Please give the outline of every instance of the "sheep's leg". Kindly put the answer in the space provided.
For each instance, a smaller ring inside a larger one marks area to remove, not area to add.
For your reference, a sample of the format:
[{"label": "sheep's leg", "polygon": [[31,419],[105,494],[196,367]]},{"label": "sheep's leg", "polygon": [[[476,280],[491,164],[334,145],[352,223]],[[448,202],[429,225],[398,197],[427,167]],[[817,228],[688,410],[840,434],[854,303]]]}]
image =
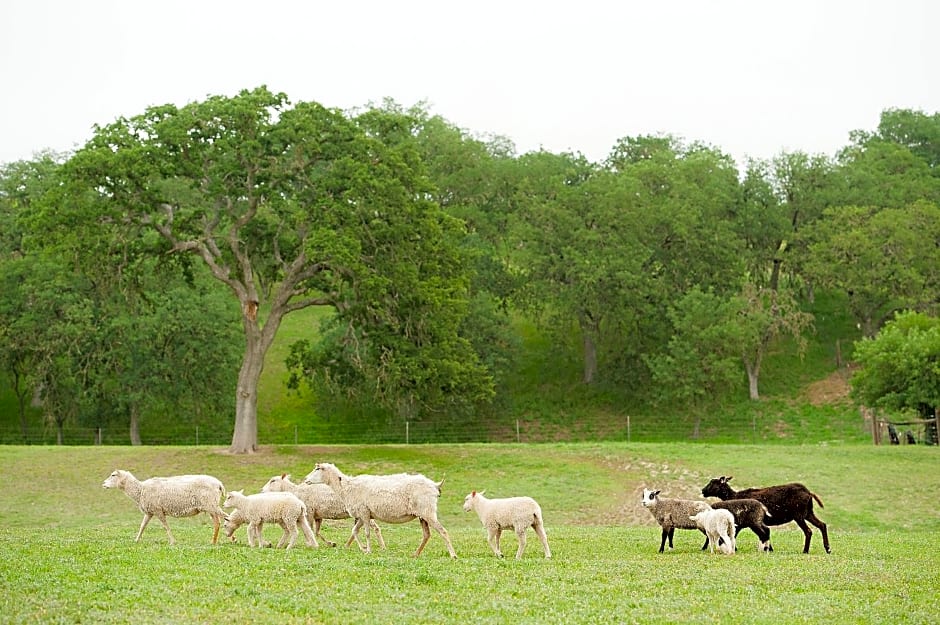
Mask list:
[{"label": "sheep's leg", "polygon": [[488,530],[488,542],[495,555],[499,558],[503,557],[500,548],[500,542],[501,530],[497,527],[490,527]]},{"label": "sheep's leg", "polygon": [[547,536],[542,523],[539,519],[532,525],[543,546],[544,553],[546,558],[551,558],[551,551],[548,543]]},{"label": "sheep's leg", "polygon": [[[280,549],[286,546],[289,550],[293,545],[293,540],[296,535],[296,528],[293,527],[283,519],[279,519],[277,522],[282,529],[282,534],[277,544],[276,548]],[[288,546],[288,540],[290,540],[290,544]]]},{"label": "sheep's leg", "polygon": [[419,521],[422,529],[423,535],[422,541],[416,551],[413,555],[413,557],[418,557],[421,553],[429,540],[430,536],[430,531],[428,522],[424,519],[420,517]]},{"label": "sheep's leg", "polygon": [[138,532],[135,538],[135,542],[139,542],[144,530],[148,524],[151,519],[153,515],[145,513],[143,518]]},{"label": "sheep's leg", "polygon": [[[290,537],[286,547],[288,550],[293,548],[295,544],[298,533],[297,522],[291,523],[282,520],[283,526],[286,533]],[[284,536],[282,536],[282,543],[284,539]]]},{"label": "sheep's leg", "polygon": [[356,541],[362,551],[366,553],[370,552],[369,544],[364,549],[358,538],[358,533],[363,523],[362,519],[357,518],[353,526],[350,538],[345,545],[347,548],[351,545],[354,540]]},{"label": "sheep's leg", "polygon": [[518,541],[518,545],[517,552],[515,557],[517,560],[521,559],[524,552],[527,540],[526,535],[527,527],[516,527],[515,530],[517,537]]},{"label": "sheep's leg", "polygon": [[821,531],[823,540],[824,548],[827,553],[831,553],[831,550],[828,537],[827,525],[822,521],[811,511],[809,515],[805,518]]},{"label": "sheep's leg", "polygon": [[376,533],[377,539],[380,545],[381,549],[386,550],[386,545],[384,539],[382,535],[381,530],[374,520],[370,519],[370,523],[372,530]]},{"label": "sheep's leg", "polygon": [[[427,521],[441,536],[444,541],[449,554],[451,558],[456,559],[457,556],[449,538],[449,534],[440,522],[436,518],[432,518]],[[421,547],[415,555],[419,555],[421,550],[428,539],[430,532],[425,524],[424,529],[426,535]]]},{"label": "sheep's leg", "polygon": [[331,547],[336,547],[336,543],[328,540],[322,536],[321,529],[322,523],[322,519],[316,518],[314,521],[315,528],[314,532],[316,536],[326,544]]},{"label": "sheep's leg", "polygon": [[212,517],[214,530],[213,533],[212,543],[213,545],[217,544],[220,529],[222,520],[221,511],[209,515]]},{"label": "sheep's leg", "polygon": [[805,554],[809,553],[812,535],[812,530],[809,528],[804,519],[794,519],[797,524],[803,532],[805,537],[803,553]]},{"label": "sheep's leg", "polygon": [[167,521],[165,515],[161,514],[157,514],[156,516],[163,526],[168,536],[169,542],[172,546],[176,542],[173,536]]},{"label": "sheep's leg", "polygon": [[662,536],[661,545],[659,549],[659,553],[663,553],[667,541],[668,535],[668,531],[665,527],[662,530]]},{"label": "sheep's leg", "polygon": [[314,547],[318,549],[319,545],[317,542],[316,537],[312,529],[306,516],[305,515],[301,515],[298,520],[297,524],[303,532],[306,544],[309,547]]}]

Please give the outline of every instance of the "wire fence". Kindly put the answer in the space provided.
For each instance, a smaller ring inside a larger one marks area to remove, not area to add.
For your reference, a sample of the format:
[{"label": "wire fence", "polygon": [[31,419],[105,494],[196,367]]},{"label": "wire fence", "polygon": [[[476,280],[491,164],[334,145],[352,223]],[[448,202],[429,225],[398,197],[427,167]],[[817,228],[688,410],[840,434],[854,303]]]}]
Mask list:
[{"label": "wire fence", "polygon": [[[275,426],[259,423],[258,444],[395,444],[579,442],[602,441],[641,442],[690,441],[725,443],[767,443],[871,442],[871,423],[861,418],[855,423],[808,428],[775,420],[754,418],[747,421],[698,420],[676,417],[669,420],[655,416],[626,416],[619,418],[591,418],[554,422],[548,420],[507,418],[473,422],[447,420],[436,422],[423,421],[339,420]],[[144,445],[197,445],[228,446],[232,439],[232,424],[224,421],[207,425],[183,425],[161,424],[141,427],[141,440]],[[98,428],[67,425],[61,429],[61,445],[129,445],[131,441],[127,427]],[[32,425],[24,434],[20,428],[0,427],[0,444],[54,445],[59,443],[59,430],[52,425]]]}]

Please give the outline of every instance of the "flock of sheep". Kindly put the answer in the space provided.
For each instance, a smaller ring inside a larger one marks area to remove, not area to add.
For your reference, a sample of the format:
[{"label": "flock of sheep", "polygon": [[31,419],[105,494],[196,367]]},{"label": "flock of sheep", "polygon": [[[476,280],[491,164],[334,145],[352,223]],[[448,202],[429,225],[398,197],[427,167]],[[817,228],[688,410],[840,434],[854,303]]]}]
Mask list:
[{"label": "flock of sheep", "polygon": [[[234,532],[246,523],[250,546],[271,546],[261,537],[264,523],[277,523],[284,530],[277,547],[293,548],[300,529],[308,547],[319,547],[318,538],[331,546],[336,546],[320,534],[323,519],[355,519],[347,547],[354,541],[366,552],[371,552],[371,530],[375,531],[379,545],[386,547],[376,521],[401,524],[418,518],[424,536],[414,555],[419,557],[430,537],[431,527],[441,536],[451,557],[457,557],[446,530],[437,518],[437,506],[442,484],[419,474],[368,475],[348,476],[331,463],[319,463],[301,484],[294,484],[286,474],[272,477],[257,494],[246,495],[241,491],[226,491],[221,481],[210,475],[187,475],[168,477],[154,477],[141,482],[126,470],[114,470],[101,485],[106,488],[118,488],[137,503],[144,516],[135,540],[139,541],[144,530],[152,518],[156,517],[165,529],[171,544],[176,543],[167,523],[167,517],[190,517],[204,512],[212,518],[214,529],[212,542],[217,544],[220,527],[233,542]],[[512,528],[520,541],[515,558],[521,558],[526,544],[525,532],[532,526],[541,541],[546,559],[551,557],[540,506],[530,497],[490,499],[475,491],[466,496],[463,510],[476,512],[488,533],[488,541],[494,553],[501,558],[500,541],[501,531]],[[365,527],[365,545],[359,541],[359,531]],[[227,515],[221,508],[235,508]]]},{"label": "flock of sheep", "polygon": [[[156,516],[166,530],[170,544],[176,543],[166,517],[189,517],[206,512],[214,523],[212,543],[217,544],[220,528],[232,542],[236,530],[246,523],[249,546],[271,546],[262,537],[264,523],[277,523],[284,530],[277,547],[293,548],[300,530],[308,547],[319,547],[318,538],[332,547],[335,543],[325,539],[320,532],[323,519],[354,519],[347,547],[355,541],[364,552],[370,552],[372,530],[383,550],[386,545],[376,521],[401,524],[418,518],[424,536],[414,555],[419,557],[430,538],[432,527],[441,537],[451,558],[457,557],[447,532],[436,516],[442,484],[419,474],[368,475],[348,476],[331,463],[319,463],[301,483],[293,483],[287,474],[272,477],[257,494],[245,495],[243,491],[226,491],[220,479],[207,475],[186,475],[139,480],[126,470],[114,470],[101,486],[120,489],[136,503],[144,516],[134,542],[139,541],[150,520]],[[737,533],[748,527],[759,537],[759,549],[772,551],[769,526],[795,521],[805,534],[804,553],[808,553],[812,532],[806,524],[807,520],[821,529],[825,550],[831,553],[826,525],[813,514],[813,499],[822,506],[820,499],[801,484],[789,484],[760,489],[732,490],[728,484],[730,477],[713,478],[702,491],[703,497],[716,497],[721,501],[711,502],[659,497],[659,490],[644,489],[642,503],[662,527],[661,553],[667,541],[672,549],[674,529],[695,529],[706,535],[705,547],[728,554],[734,553]],[[518,537],[517,560],[524,554],[527,529],[532,527],[542,544],[545,558],[552,557],[539,504],[531,497],[486,498],[483,491],[473,491],[465,497],[463,509],[476,512],[486,531],[488,543],[496,556],[501,557],[500,542],[501,531],[513,529]],[[365,545],[360,541],[359,531],[365,527]],[[226,515],[222,508],[234,508]]]},{"label": "flock of sheep", "polygon": [[723,476],[711,480],[702,490],[702,497],[717,497],[719,501],[710,503],[702,500],[675,499],[659,497],[660,490],[644,489],[642,503],[650,512],[662,528],[660,552],[664,551],[667,540],[671,549],[675,529],[699,530],[707,536],[703,549],[710,546],[713,553],[717,549],[726,554],[734,554],[737,533],[747,527],[759,537],[758,550],[772,551],[769,525],[780,525],[794,521],[804,533],[804,554],[809,552],[812,534],[807,521],[821,530],[825,552],[831,553],[827,527],[814,513],[813,500],[823,507],[822,501],[804,485],[796,483],[734,491],[728,483],[733,478]]}]

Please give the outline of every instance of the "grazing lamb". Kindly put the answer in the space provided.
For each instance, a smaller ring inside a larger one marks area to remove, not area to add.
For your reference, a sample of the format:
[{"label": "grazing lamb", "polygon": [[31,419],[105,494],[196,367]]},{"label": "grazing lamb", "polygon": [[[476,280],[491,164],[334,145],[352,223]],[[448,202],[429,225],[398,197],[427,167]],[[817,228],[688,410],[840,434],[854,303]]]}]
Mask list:
[{"label": "grazing lamb", "polygon": [[822,534],[825,551],[831,553],[826,524],[813,513],[813,499],[823,508],[823,502],[803,484],[793,483],[763,488],[750,488],[735,492],[728,484],[732,476],[711,479],[702,490],[703,496],[728,500],[750,498],[756,499],[765,505],[769,513],[769,518],[765,521],[770,525],[781,525],[794,520],[803,532],[805,537],[803,553],[809,553],[812,531],[807,525],[807,521],[819,528]]},{"label": "grazing lamb", "polygon": [[675,529],[687,529],[703,531],[689,518],[702,511],[712,509],[708,502],[679,499],[665,498],[658,497],[660,490],[655,491],[644,488],[642,503],[650,512],[662,528],[662,539],[659,553],[663,552],[668,537],[669,548],[673,549],[673,537]]},{"label": "grazing lamb", "polygon": [[[760,502],[754,499],[734,499],[734,500],[710,502],[711,508],[728,510],[732,513],[735,525],[735,539],[742,529],[748,528],[757,535],[759,540],[758,551],[773,551],[770,541],[770,530],[767,526],[769,513],[766,507]],[[706,534],[706,540],[701,550],[706,549],[710,543]]]},{"label": "grazing lamb", "polygon": [[[236,508],[226,516],[223,526],[223,532],[228,539],[232,542],[236,542],[234,534],[237,529],[248,522],[247,516],[240,510]],[[261,546],[266,547],[271,547],[272,545],[269,541],[262,539]],[[249,545],[253,539],[249,534]]]},{"label": "grazing lamb", "polygon": [[423,539],[413,556],[419,556],[430,538],[430,526],[441,535],[451,559],[457,557],[446,530],[437,518],[437,505],[441,490],[441,483],[436,483],[422,475],[402,474],[376,476],[370,475],[347,476],[331,463],[318,463],[313,471],[305,479],[305,484],[324,483],[331,487],[341,499],[347,511],[355,520],[350,538],[346,543],[347,548],[355,540],[361,527],[366,526],[366,546],[362,550],[367,553],[371,552],[369,521],[373,519],[390,523],[403,523],[418,518],[423,531]]},{"label": "grazing lamb", "polygon": [[297,497],[291,493],[262,493],[245,496],[243,491],[229,491],[223,505],[239,509],[248,522],[248,538],[250,546],[263,546],[262,530],[264,522],[276,522],[285,530],[277,546],[291,549],[296,541],[298,525],[303,531],[307,547],[319,547],[306,516],[307,512],[306,505]]},{"label": "grazing lamb", "polygon": [[140,510],[144,516],[134,542],[139,541],[151,518],[156,517],[165,529],[171,545],[176,543],[165,517],[190,517],[205,511],[212,519],[214,528],[212,543],[216,545],[221,524],[225,515],[218,503],[225,491],[222,482],[216,478],[208,475],[185,475],[169,477],[153,477],[141,482],[128,471],[115,469],[101,485],[105,488],[118,488],[138,504]]},{"label": "grazing lamb", "polygon": [[[338,520],[351,518],[343,503],[333,490],[325,484],[294,484],[287,473],[273,477],[261,488],[262,492],[290,492],[300,498],[307,506],[307,520],[313,525],[315,536],[331,547],[335,547],[337,543],[327,540],[320,532],[323,519]],[[371,529],[375,532],[379,543],[382,549],[386,548],[380,528],[374,520],[370,520]]]},{"label": "grazing lamb", "polygon": [[709,509],[689,517],[706,534],[711,553],[715,553],[715,546],[718,545],[718,549],[728,555],[735,554],[735,527],[734,518],[731,512],[725,509]]},{"label": "grazing lamb", "polygon": [[533,528],[543,546],[545,558],[551,558],[551,553],[545,532],[541,508],[535,500],[529,497],[517,497],[494,499],[489,499],[484,496],[484,491],[474,491],[466,496],[463,506],[464,512],[475,511],[488,533],[488,541],[496,557],[503,557],[500,547],[500,538],[502,530],[511,528],[515,530],[518,538],[518,547],[515,559],[521,559],[526,545],[526,532],[529,527]]}]

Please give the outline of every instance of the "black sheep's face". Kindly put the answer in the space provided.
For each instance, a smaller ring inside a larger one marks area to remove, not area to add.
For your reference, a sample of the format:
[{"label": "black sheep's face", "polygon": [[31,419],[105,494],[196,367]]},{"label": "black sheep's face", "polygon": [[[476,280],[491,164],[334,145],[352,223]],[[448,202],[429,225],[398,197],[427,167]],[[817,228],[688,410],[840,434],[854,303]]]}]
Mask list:
[{"label": "black sheep's face", "polygon": [[732,478],[723,476],[718,478],[713,478],[702,490],[703,497],[717,497],[721,499],[725,499],[730,498],[733,494],[727,482]]}]

